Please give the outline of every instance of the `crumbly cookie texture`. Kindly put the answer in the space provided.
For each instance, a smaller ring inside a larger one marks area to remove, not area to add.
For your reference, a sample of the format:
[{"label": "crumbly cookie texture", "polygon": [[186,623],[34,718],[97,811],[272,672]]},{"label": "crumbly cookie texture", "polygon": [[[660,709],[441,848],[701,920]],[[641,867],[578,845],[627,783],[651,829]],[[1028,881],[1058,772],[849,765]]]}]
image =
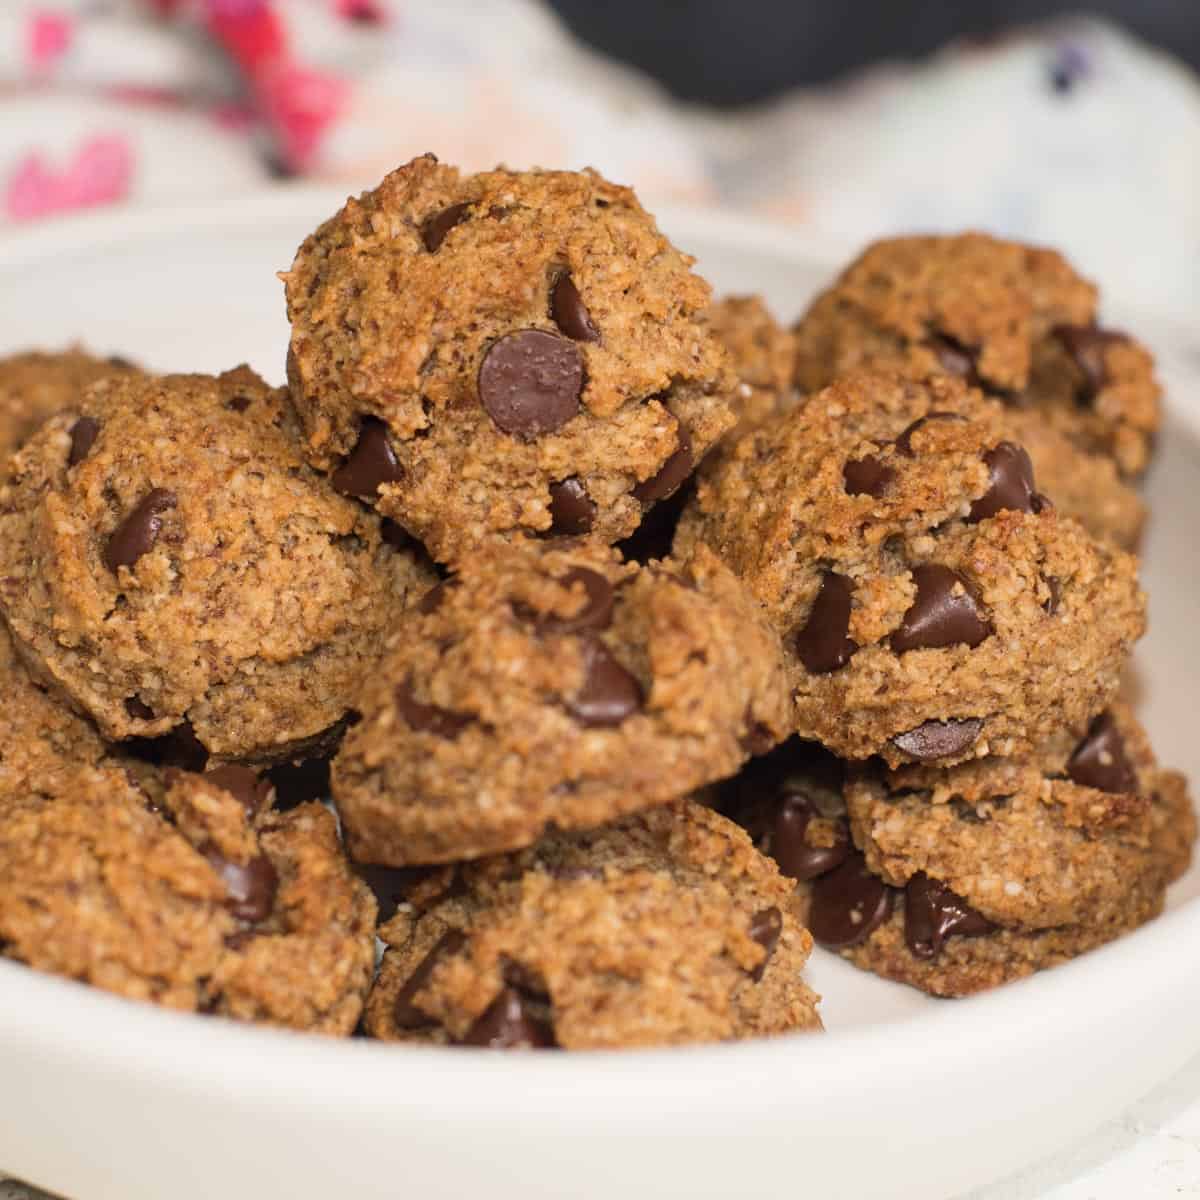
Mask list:
[{"label": "crumbly cookie texture", "polygon": [[79,396],[87,386],[99,379],[136,370],[128,361],[120,358],[98,358],[77,348],[60,352],[31,351],[0,358],[0,463],[19,447],[48,418],[78,403]]},{"label": "crumbly cookie texture", "polygon": [[345,207],[304,242],[284,280],[292,330],[288,374],[307,436],[308,455],[344,491],[366,499],[420,538],[440,561],[455,561],[474,545],[527,532],[595,536],[611,543],[634,532],[647,508],[671,494],[733,420],[727,398],[733,385],[723,352],[703,322],[710,289],[661,233],[630,191],[590,172],[496,170],[466,177],[428,155],[411,161]]},{"label": "crumbly cookie texture", "polygon": [[788,686],[778,637],[733,575],[705,548],[687,562],[635,567],[601,544],[528,543],[479,552],[404,619],[388,642],[357,704],[362,720],[350,730],[333,767],[333,790],[353,858],[396,866],[459,860],[529,845],[551,826],[566,829],[598,825],[630,811],[668,802],[735,770],[748,756],[780,741],[789,728]]},{"label": "crumbly cookie texture", "polygon": [[125,377],[100,380],[70,410],[50,419],[10,462],[7,478],[0,478],[0,603],[19,651],[37,678],[61,692],[111,740],[186,732],[216,759],[268,762],[294,757],[330,736],[354,702],[365,664],[374,660],[379,639],[411,598],[423,594],[436,578],[427,560],[356,502],[337,495],[303,460],[286,391],[269,388],[246,367],[219,376]]},{"label": "crumbly cookie texture", "polygon": [[1144,630],[1144,604],[1133,556],[1092,538],[1074,521],[1061,518],[1037,490],[1031,465],[1001,407],[955,379],[939,376],[920,383],[891,375],[856,372],[746,435],[702,479],[676,534],[677,552],[706,541],[741,577],[778,627],[792,663],[797,732],[848,758],[884,757],[893,767],[907,761],[957,762],[978,756],[1026,754],[1063,730],[1078,732],[1114,697],[1128,649]]},{"label": "crumbly cookie texture", "polygon": [[0,944],[6,957],[125,996],[174,1008],[323,1033],[349,1035],[358,1023],[374,965],[375,900],[343,859],[333,815],[319,805],[304,805],[283,815],[269,810],[270,790],[247,768],[226,766],[202,776],[173,773],[152,799],[124,772],[112,766],[60,772],[29,791],[0,799]]},{"label": "crumbly cookie texture", "polygon": [[498,1048],[553,1046],[568,1049],[604,1049],[729,1040],[821,1028],[816,996],[800,979],[812,940],[790,912],[791,887],[733,823],[691,801],[630,815],[599,830],[549,836],[525,851],[449,868],[411,887],[396,916],[381,931],[389,946],[367,1008],[366,1029],[378,1038]]}]

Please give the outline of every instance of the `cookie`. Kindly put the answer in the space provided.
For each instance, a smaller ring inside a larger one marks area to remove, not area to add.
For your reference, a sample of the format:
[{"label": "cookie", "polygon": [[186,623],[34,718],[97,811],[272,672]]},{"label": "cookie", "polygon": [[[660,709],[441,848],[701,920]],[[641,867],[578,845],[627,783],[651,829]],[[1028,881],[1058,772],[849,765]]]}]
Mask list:
[{"label": "cookie", "polygon": [[306,238],[284,279],[291,327],[289,378],[307,437],[308,456],[342,491],[365,499],[419,537],[439,561],[455,561],[475,545],[524,533],[591,535],[612,543],[634,532],[646,510],[678,488],[715,440],[732,424],[726,357],[703,323],[710,290],[628,191],[591,172],[493,171],[465,177],[426,154],[393,172]]},{"label": "cookie", "polygon": [[137,370],[122,358],[97,358],[77,348],[61,352],[30,351],[0,358],[0,465],[49,417],[77,403],[80,393],[91,383],[108,376]]},{"label": "cookie", "polygon": [[1031,466],[1001,407],[953,378],[935,377],[923,382],[865,372],[845,378],[742,438],[701,481],[676,534],[679,552],[706,541],[739,575],[778,627],[791,662],[797,732],[850,759],[880,755],[894,766],[909,761],[959,762],[976,756],[1025,754],[1064,730],[1078,733],[1114,697],[1128,649],[1144,630],[1144,605],[1133,556],[1091,538],[1075,521],[1061,518],[1038,490]]},{"label": "cookie", "polygon": [[357,1026],[373,970],[376,906],[369,889],[350,872],[340,848],[334,816],[320,805],[304,805],[283,815],[269,810],[271,792],[247,768],[223,767],[207,775],[173,774],[153,799],[117,767],[84,768],[57,773],[35,789],[0,799],[0,948],[11,959],[130,998],[173,1008],[310,1031],[347,1035]]},{"label": "cookie", "polygon": [[399,866],[469,859],[531,844],[549,828],[568,829],[599,825],[632,810],[668,802],[735,770],[752,753],[767,749],[785,735],[789,724],[788,691],[779,640],[735,578],[704,549],[688,563],[637,568],[597,543],[529,543],[481,550],[402,621],[371,669],[357,706],[362,719],[349,730],[332,772],[334,794],[352,855],[357,860]]},{"label": "cookie", "polygon": [[378,641],[411,597],[423,594],[436,578],[425,557],[356,502],[337,495],[303,460],[286,392],[269,388],[245,367],[220,376],[124,377],[101,380],[70,411],[50,419],[12,460],[0,487],[0,603],[19,651],[38,680],[56,689],[111,740],[185,735],[215,759],[267,763],[295,757],[331,738],[353,704],[365,664],[374,660]]},{"label": "cookie", "polygon": [[498,1048],[606,1049],[728,1040],[821,1028],[816,997],[800,978],[812,941],[790,912],[791,886],[732,823],[691,801],[633,814],[594,832],[555,834],[522,852],[453,867],[410,887],[398,913],[381,931],[389,947],[367,1006],[367,1032],[382,1039]]}]

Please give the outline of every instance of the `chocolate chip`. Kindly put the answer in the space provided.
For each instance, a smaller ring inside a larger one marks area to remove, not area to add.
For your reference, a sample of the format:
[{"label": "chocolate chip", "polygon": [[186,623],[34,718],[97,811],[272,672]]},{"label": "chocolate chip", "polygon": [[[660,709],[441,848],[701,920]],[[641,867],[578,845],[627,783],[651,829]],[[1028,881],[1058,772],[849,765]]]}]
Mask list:
[{"label": "chocolate chip", "polygon": [[417,1007],[414,1002],[415,995],[426,986],[436,965],[443,956],[459,953],[468,940],[460,930],[449,929],[432,947],[414,970],[396,996],[393,1012],[395,1023],[400,1029],[411,1030],[434,1024],[434,1020]]},{"label": "chocolate chip", "polygon": [[984,455],[983,460],[989,471],[988,489],[972,505],[967,521],[973,523],[989,518],[1004,510],[1034,512],[1034,480],[1032,463],[1025,448],[1004,440]]},{"label": "chocolate chip", "polygon": [[944,884],[920,872],[910,878],[905,890],[905,940],[913,955],[922,959],[933,959],[940,953],[947,938],[951,936],[977,937],[993,932],[997,927]]},{"label": "chocolate chip", "polygon": [[341,493],[366,499],[374,499],[381,484],[398,482],[404,475],[388,439],[388,428],[384,422],[374,417],[362,417],[357,445],[345,462],[332,476],[332,485]]},{"label": "chocolate chip", "polygon": [[450,230],[465,219],[471,207],[469,203],[459,203],[449,207],[428,218],[421,226],[421,237],[426,250],[431,253],[436,253]]},{"label": "chocolate chip", "polygon": [[206,772],[204,778],[209,782],[227,792],[240,802],[250,818],[255,818],[266,806],[273,788],[270,780],[258,776],[254,771],[240,765],[223,765]]},{"label": "chocolate chip", "polygon": [[438,737],[450,740],[457,738],[475,719],[471,714],[457,712],[417,701],[412,691],[410,679],[394,687],[394,700],[399,713],[414,732],[426,732]]},{"label": "chocolate chip", "polygon": [[992,633],[991,627],[980,615],[978,605],[967,580],[955,571],[941,564],[924,564],[911,569],[917,592],[914,602],[904,615],[901,625],[891,636],[890,643],[894,652],[903,653],[916,649],[944,647],[961,644],[976,647]]},{"label": "chocolate chip", "polygon": [[1110,713],[1106,712],[1096,717],[1091,723],[1085,737],[1074,751],[1068,763],[1067,772],[1070,779],[1077,784],[1110,793],[1135,793],[1138,789],[1137,776],[1126,754],[1124,741]]},{"label": "chocolate chip", "polygon": [[690,430],[680,422],[677,434],[677,447],[654,476],[636,485],[632,493],[635,499],[644,504],[665,499],[670,496],[687,480],[695,464]]},{"label": "chocolate chip", "polygon": [[611,624],[614,605],[614,590],[610,582],[602,575],[587,568],[577,567],[570,570],[555,582],[570,592],[581,586],[584,593],[585,605],[572,617],[562,617],[550,614],[529,613],[538,633],[572,634],[587,631],[601,631]]},{"label": "chocolate chip", "polygon": [[252,403],[251,398],[245,395],[240,395],[232,397],[225,406],[230,410],[236,413],[241,414],[245,413]]},{"label": "chocolate chip", "polygon": [[261,855],[243,865],[226,860],[215,848],[209,848],[204,855],[225,884],[227,895],[226,907],[239,919],[252,923],[260,922],[271,914],[278,886],[278,874],[269,859]]},{"label": "chocolate chip", "polygon": [[782,932],[783,924],[782,913],[778,907],[772,906],[755,914],[750,922],[749,936],[763,947],[766,955],[751,975],[755,981],[760,981],[772,957]]},{"label": "chocolate chip", "polygon": [[590,315],[576,286],[569,274],[562,274],[551,291],[551,313],[558,328],[567,336],[577,341],[594,342],[599,341],[599,333],[591,320]]},{"label": "chocolate chip", "polygon": [[131,718],[139,720],[153,720],[155,716],[153,709],[136,696],[130,696],[124,702],[124,706],[127,713]]},{"label": "chocolate chip", "polygon": [[110,537],[104,552],[104,564],[114,573],[122,566],[131,567],[156,544],[162,529],[164,513],[176,507],[177,499],[173,492],[159,487],[150,491],[126,517]]},{"label": "chocolate chip", "polygon": [[939,420],[946,420],[965,421],[966,417],[959,413],[944,411],[931,411],[916,420],[903,430],[894,442],[897,452],[907,457],[913,457],[914,453],[911,442],[913,435],[930,421]]},{"label": "chocolate chip", "polygon": [[932,761],[956,755],[973,745],[982,731],[984,720],[977,718],[930,720],[913,729],[897,735],[891,739],[894,746],[908,756],[918,761]]},{"label": "chocolate chip", "polygon": [[448,594],[448,590],[454,585],[454,580],[448,579],[440,582],[428,590],[416,604],[417,611],[423,615],[430,615],[438,609]]},{"label": "chocolate chip", "polygon": [[1129,340],[1125,334],[1092,326],[1060,325],[1053,330],[1053,334],[1073,360],[1083,376],[1083,382],[1076,395],[1077,402],[1083,405],[1090,404],[1110,382],[1105,356],[1108,349],[1113,343]]},{"label": "chocolate chip", "polygon": [[979,386],[977,367],[978,351],[970,348],[948,335],[936,334],[929,339],[928,344],[935,354],[941,367],[946,373],[962,379],[972,386]]},{"label": "chocolate chip", "polygon": [[598,638],[589,635],[582,643],[585,674],[583,684],[575,696],[565,702],[567,710],[583,724],[590,727],[609,727],[618,725],[641,708],[644,698],[640,683],[613,655],[606,645]]},{"label": "chocolate chip", "polygon": [[100,431],[100,423],[95,418],[84,416],[78,419],[72,427],[70,434],[71,442],[67,462],[68,467],[73,467],[85,459],[88,455]]},{"label": "chocolate chip", "polygon": [[817,814],[808,796],[798,791],[789,791],[780,797],[773,821],[768,831],[769,853],[783,874],[801,881],[808,882],[831,871],[843,863],[850,852],[850,840],[844,825],[839,828],[837,838],[832,846],[812,846],[806,839],[808,824]]},{"label": "chocolate chip", "polygon": [[817,942],[831,949],[840,949],[854,945],[864,940],[887,919],[892,910],[894,890],[868,871],[862,854],[856,851],[849,854],[842,864],[813,882],[808,922],[810,931]]},{"label": "chocolate chip", "polygon": [[553,1028],[549,1021],[535,1015],[531,1001],[516,988],[506,987],[471,1027],[460,1044],[491,1049],[536,1048],[548,1048],[556,1045]]},{"label": "chocolate chip", "polygon": [[597,506],[591,499],[583,483],[576,477],[572,476],[550,485],[550,513],[552,520],[550,533],[556,535],[578,536],[588,534],[592,530]]},{"label": "chocolate chip", "polygon": [[502,431],[523,440],[531,440],[559,429],[577,415],[584,381],[582,357],[577,347],[566,338],[538,329],[526,329],[509,334],[493,343],[486,353],[478,373],[478,390],[481,404]]},{"label": "chocolate chip", "polygon": [[879,499],[895,477],[895,471],[875,456],[867,455],[860,459],[847,461],[843,469],[844,486],[847,493],[853,495],[868,495]]},{"label": "chocolate chip", "polygon": [[851,611],[852,583],[847,577],[826,571],[805,625],[796,636],[794,644],[803,665],[812,674],[830,673],[846,665],[858,648],[858,644],[847,636]]}]

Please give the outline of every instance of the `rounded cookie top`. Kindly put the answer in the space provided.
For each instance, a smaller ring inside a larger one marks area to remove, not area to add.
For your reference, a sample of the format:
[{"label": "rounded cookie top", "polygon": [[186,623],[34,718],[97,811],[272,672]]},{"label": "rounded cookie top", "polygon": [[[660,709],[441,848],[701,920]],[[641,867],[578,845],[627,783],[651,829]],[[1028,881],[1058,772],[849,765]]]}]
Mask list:
[{"label": "rounded cookie top", "polygon": [[0,799],[0,943],[6,956],[43,970],[91,984],[131,999],[292,1028],[348,1035],[358,1022],[374,964],[375,901],[343,860],[333,815],[319,805],[304,805],[285,814],[269,811],[270,791],[246,768],[224,767],[205,775],[171,774],[152,800],[122,770],[109,767],[62,772],[32,790]]},{"label": "rounded cookie top", "polygon": [[285,281],[292,332],[288,374],[307,436],[308,455],[345,492],[363,497],[420,537],[439,560],[454,561],[473,545],[526,532],[590,533],[611,543],[633,532],[646,509],[675,490],[731,421],[725,356],[702,322],[710,291],[629,192],[590,172],[493,171],[465,177],[427,154],[392,172],[377,188],[348,204],[304,242]]},{"label": "rounded cookie top", "polygon": [[1144,630],[1144,605],[1132,556],[1093,540],[1073,521],[1061,519],[1037,490],[1030,462],[1000,407],[954,379],[936,378],[920,383],[889,375],[858,372],[743,437],[703,479],[679,526],[677,550],[706,541],[745,582],[779,628],[794,669],[797,732],[851,759],[880,754],[890,763],[938,760],[943,765],[984,754],[1022,754],[1064,729],[1080,730],[1113,697],[1127,649]]},{"label": "rounded cookie top", "polygon": [[549,836],[526,851],[447,869],[412,888],[397,914],[381,931],[389,947],[367,1006],[366,1028],[374,1037],[496,1048],[552,1046],[568,1049],[618,1048],[724,1040],[821,1028],[815,996],[799,978],[812,942],[790,911],[790,886],[733,824],[702,806],[686,801],[632,815],[599,830]]},{"label": "rounded cookie top", "polygon": [[1148,463],[1160,417],[1159,391],[1150,354],[1129,336],[1096,326],[1097,291],[1055,251],[969,233],[955,236],[924,236],[889,239],[872,244],[811,307],[796,327],[797,381],[807,391],[817,390],[848,370],[867,367],[897,370],[920,377],[942,373],[961,377],[1010,404],[1034,408],[1084,451],[1111,456],[1124,476],[1138,476]]},{"label": "rounded cookie top", "polygon": [[532,843],[551,825],[561,829],[599,825],[629,811],[670,801],[732,771],[751,753],[774,745],[788,730],[788,690],[778,638],[730,572],[705,550],[685,565],[623,566],[615,552],[593,543],[501,546],[472,557],[398,626],[357,704],[363,718],[349,731],[333,767],[333,789],[353,857],[397,866],[472,858]]},{"label": "rounded cookie top", "polygon": [[337,494],[303,461],[286,392],[269,388],[245,367],[220,376],[126,377],[101,381],[87,390],[71,411],[52,418],[11,461],[0,492],[0,603],[24,658],[39,679],[55,686],[110,739],[162,736],[185,725],[213,757],[267,762],[287,758],[327,735],[352,706],[364,660],[410,596],[423,594],[435,577],[426,559],[388,537],[377,516]]}]

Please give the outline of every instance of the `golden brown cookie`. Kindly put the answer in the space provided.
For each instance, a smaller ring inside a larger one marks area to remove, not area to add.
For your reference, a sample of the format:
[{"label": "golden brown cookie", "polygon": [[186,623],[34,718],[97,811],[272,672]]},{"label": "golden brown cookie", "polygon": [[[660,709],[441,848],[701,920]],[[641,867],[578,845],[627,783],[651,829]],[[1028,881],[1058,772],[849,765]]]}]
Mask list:
[{"label": "golden brown cookie", "polygon": [[848,376],[744,437],[701,480],[676,534],[677,551],[705,541],[734,569],[775,622],[793,665],[797,732],[850,759],[879,754],[894,766],[906,761],[958,762],[975,756],[1024,754],[1064,730],[1078,732],[1114,697],[1128,649],[1144,630],[1144,599],[1137,585],[1136,560],[1059,516],[1036,488],[1032,467],[1001,407],[955,379],[936,376],[923,383],[866,372]]},{"label": "golden brown cookie", "polygon": [[379,640],[413,595],[420,596],[436,578],[426,560],[407,545],[392,545],[377,516],[337,494],[303,461],[286,392],[271,389],[245,367],[220,376],[118,377],[92,384],[72,410],[50,419],[13,459],[0,485],[0,603],[19,651],[33,673],[96,722],[105,738],[155,737],[186,730],[216,759],[268,762],[289,758],[328,738],[351,708],[366,664],[374,661]]},{"label": "golden brown cookie", "polygon": [[476,544],[521,533],[592,534],[611,543],[633,532],[648,507],[672,494],[731,422],[726,357],[703,323],[710,292],[629,191],[591,172],[493,171],[466,177],[427,154],[398,169],[329,220],[304,242],[284,279],[292,331],[288,374],[307,436],[307,455],[344,492],[364,498],[422,539],[439,561],[454,561]]},{"label": "golden brown cookie", "polygon": [[333,766],[333,790],[353,858],[397,866],[459,860],[529,845],[547,830],[596,826],[630,811],[670,801],[735,770],[750,754],[773,746],[789,729],[788,690],[778,638],[730,572],[703,549],[686,565],[623,566],[615,551],[594,543],[527,543],[478,552],[400,624],[378,659],[357,705],[362,720],[351,729]]},{"label": "golden brown cookie", "polygon": [[450,868],[409,888],[399,912],[381,931],[389,947],[367,1006],[366,1029],[378,1038],[503,1048],[553,1046],[570,1050],[719,1041],[821,1028],[816,996],[799,978],[812,941],[790,912],[791,886],[732,823],[695,803],[685,802],[632,815],[591,832],[551,835],[526,851]]}]

